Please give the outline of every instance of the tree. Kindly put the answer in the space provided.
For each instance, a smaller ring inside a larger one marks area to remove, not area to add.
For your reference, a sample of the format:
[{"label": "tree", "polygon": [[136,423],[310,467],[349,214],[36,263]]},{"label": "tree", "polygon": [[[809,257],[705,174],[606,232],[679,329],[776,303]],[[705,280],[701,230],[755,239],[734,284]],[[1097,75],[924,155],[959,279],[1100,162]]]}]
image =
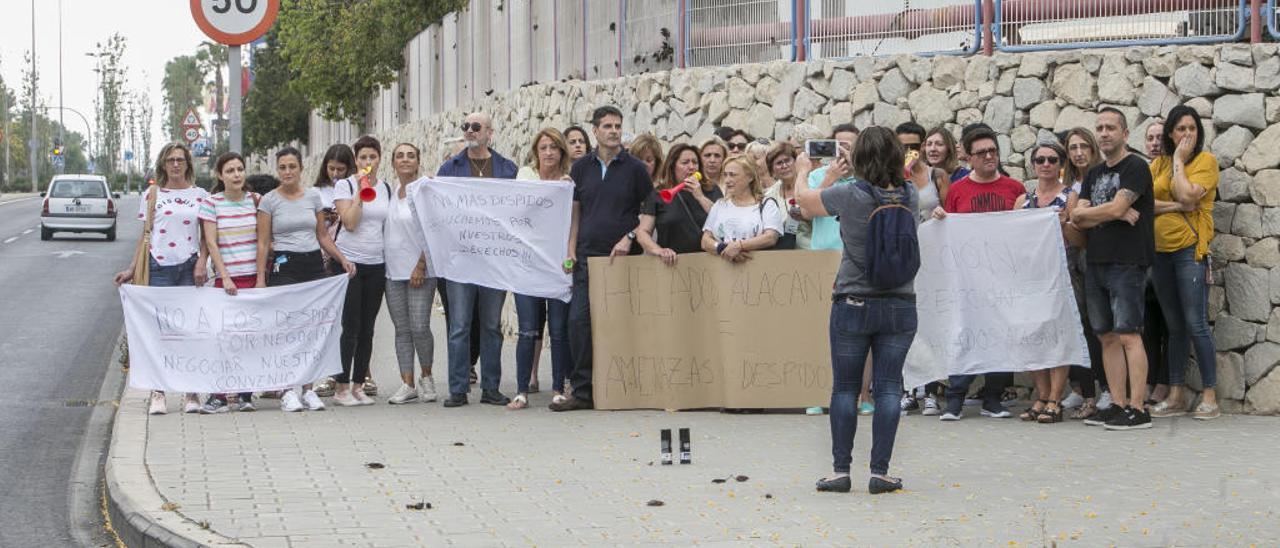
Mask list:
[{"label": "tree", "polygon": [[226,64],[228,59],[228,51],[226,46],[204,41],[195,55],[195,59],[203,77],[213,76],[214,88],[214,105],[213,139],[215,150],[223,140],[221,134],[227,127],[223,120],[223,112],[224,104],[223,95],[224,91],[223,68]]},{"label": "tree", "polygon": [[99,62],[100,91],[95,103],[98,132],[97,139],[99,155],[98,162],[105,174],[110,175],[117,172],[122,152],[122,140],[124,129],[122,115],[127,98],[125,87],[127,80],[122,60],[126,47],[126,41],[119,33],[115,33],[104,43],[98,43],[95,55]]},{"label": "tree", "polygon": [[287,61],[295,76],[292,82],[327,119],[346,119],[363,126],[369,96],[396,81],[403,66],[403,47],[418,33],[450,12],[466,7],[467,0],[350,0],[339,2],[328,0],[284,0],[278,18],[282,58]]},{"label": "tree", "polygon": [[154,122],[154,111],[148,92],[144,89],[135,94],[135,100],[138,117],[141,145],[141,151],[135,150],[135,154],[140,156],[143,174],[147,173],[151,160],[151,134]]},{"label": "tree", "polygon": [[261,153],[272,147],[293,141],[307,142],[310,105],[305,95],[289,84],[294,76],[286,62],[280,56],[278,34],[273,31],[266,36],[266,47],[254,51],[254,82],[245,99],[244,110],[244,134],[246,151]]},{"label": "tree", "polygon": [[[177,56],[166,63],[162,86],[164,93],[163,101],[167,112],[164,122],[164,130],[170,141],[178,141],[182,139],[182,121],[188,109],[200,105],[203,89],[203,76],[193,55]],[[144,143],[144,148],[148,148]]]}]

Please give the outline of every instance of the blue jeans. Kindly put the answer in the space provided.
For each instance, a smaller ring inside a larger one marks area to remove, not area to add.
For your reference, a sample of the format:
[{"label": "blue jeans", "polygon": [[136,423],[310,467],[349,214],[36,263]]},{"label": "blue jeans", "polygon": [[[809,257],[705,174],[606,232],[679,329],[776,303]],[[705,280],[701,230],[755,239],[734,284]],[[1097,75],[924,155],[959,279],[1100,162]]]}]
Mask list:
[{"label": "blue jeans", "polygon": [[155,259],[148,254],[149,268],[149,286],[156,287],[168,287],[195,286],[194,275],[194,267],[197,261],[198,255],[193,255],[186,261],[177,265],[165,266],[160,265]]},{"label": "blue jeans", "polygon": [[1089,319],[1096,334],[1114,333],[1127,334],[1139,333],[1143,332],[1145,307],[1144,300],[1147,267],[1129,264],[1093,263],[1086,266],[1086,296]]},{"label": "blue jeans", "polygon": [[517,368],[517,393],[528,393],[536,343],[542,338],[544,322],[548,325],[550,330],[552,366],[552,391],[562,392],[566,374],[571,365],[568,331],[569,304],[555,299],[549,299],[516,294],[515,298],[519,327],[518,341],[516,350]]},{"label": "blue jeans", "polygon": [[1207,306],[1208,286],[1206,282],[1204,261],[1195,261],[1195,244],[1177,251],[1166,253],[1156,253],[1152,269],[1152,282],[1165,320],[1168,336],[1166,356],[1168,367],[1170,385],[1184,385],[1190,344],[1194,348],[1204,388],[1216,387],[1216,355],[1211,333],[1207,320]]},{"label": "blue jeans", "polygon": [[900,400],[903,389],[902,372],[906,356],[917,330],[917,313],[915,303],[902,298],[840,298],[832,305],[829,328],[833,375],[833,384],[830,408],[830,422],[835,473],[849,473],[858,416],[856,407],[867,353],[871,351],[873,363],[873,380],[871,388],[875,402],[875,410],[872,422],[872,443],[870,467],[871,474],[887,474],[901,413]]},{"label": "blue jeans", "polygon": [[593,402],[593,344],[591,326],[589,280],[586,257],[580,255],[580,259],[573,272],[572,296],[569,306],[570,344],[573,366],[567,373],[573,389],[572,397],[587,402]]},{"label": "blue jeans", "polygon": [[450,281],[447,285],[448,305],[448,377],[450,394],[469,394],[471,328],[473,313],[479,313],[481,344],[481,388],[487,390],[495,390],[499,388],[501,373],[501,350],[503,342],[500,330],[500,318],[506,292],[474,285]]}]

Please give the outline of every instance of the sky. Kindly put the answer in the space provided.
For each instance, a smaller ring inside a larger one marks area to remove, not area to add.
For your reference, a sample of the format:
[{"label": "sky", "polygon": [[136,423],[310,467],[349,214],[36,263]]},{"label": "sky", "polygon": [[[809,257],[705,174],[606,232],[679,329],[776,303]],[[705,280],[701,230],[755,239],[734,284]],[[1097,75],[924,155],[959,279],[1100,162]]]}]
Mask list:
[{"label": "sky", "polygon": [[[60,0],[62,5],[63,105],[84,114],[91,125],[94,117],[93,103],[97,90],[95,59],[84,54],[97,50],[96,44],[104,41],[113,33],[118,32],[126,39],[127,47],[123,61],[130,89],[147,89],[153,106],[152,150],[154,154],[165,141],[161,128],[163,116],[163,95],[160,87],[165,63],[176,56],[194,53],[199,43],[207,39],[194,23],[187,0]],[[17,93],[21,93],[23,54],[32,48],[32,0],[0,0],[0,12],[5,14],[6,30],[0,33],[0,70],[7,85]],[[39,93],[50,106],[58,106],[59,88],[58,54],[59,50],[58,0],[35,0],[35,45],[40,83]],[[64,112],[64,121],[68,130],[86,133],[85,123],[72,113]],[[49,115],[56,119],[58,111],[50,109]]]}]

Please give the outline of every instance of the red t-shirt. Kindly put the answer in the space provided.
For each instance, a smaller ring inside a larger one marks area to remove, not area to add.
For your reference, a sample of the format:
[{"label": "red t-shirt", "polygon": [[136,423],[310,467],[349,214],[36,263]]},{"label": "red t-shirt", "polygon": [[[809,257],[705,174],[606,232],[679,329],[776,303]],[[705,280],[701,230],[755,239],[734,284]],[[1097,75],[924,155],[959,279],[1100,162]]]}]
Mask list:
[{"label": "red t-shirt", "polygon": [[1028,192],[1021,182],[1003,175],[994,181],[983,183],[973,181],[970,174],[950,186],[943,209],[949,213],[981,213],[1013,210],[1017,199]]}]

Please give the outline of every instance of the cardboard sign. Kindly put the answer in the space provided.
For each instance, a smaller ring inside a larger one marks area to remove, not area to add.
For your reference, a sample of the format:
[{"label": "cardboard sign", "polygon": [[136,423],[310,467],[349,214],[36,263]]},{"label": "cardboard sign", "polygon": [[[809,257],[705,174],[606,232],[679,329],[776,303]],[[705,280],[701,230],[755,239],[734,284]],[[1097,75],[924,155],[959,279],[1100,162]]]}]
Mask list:
[{"label": "cardboard sign", "polygon": [[199,393],[229,393],[290,388],[341,372],[339,345],[342,313],[348,280],[346,276],[335,276],[297,285],[255,289],[241,289],[236,297],[227,295],[223,290],[210,287],[152,287],[123,285],[120,292],[130,349],[129,386],[133,388]]},{"label": "cardboard sign", "polygon": [[1036,370],[1062,365],[1090,365],[1089,357],[1068,272],[1062,234],[1057,214],[1049,208],[995,213],[949,215],[945,220],[927,222],[919,227],[922,265],[915,282],[919,329],[904,369],[904,386],[913,387],[954,374]]},{"label": "cardboard sign", "polygon": [[590,293],[594,355],[593,392],[597,409],[659,408],[682,409],[717,407],[748,408],[800,408],[830,403],[831,376],[828,328],[832,287],[841,254],[833,251],[770,251],[754,253],[754,259],[737,265],[704,253],[680,255],[676,266],[668,267],[652,256],[589,259]]}]

